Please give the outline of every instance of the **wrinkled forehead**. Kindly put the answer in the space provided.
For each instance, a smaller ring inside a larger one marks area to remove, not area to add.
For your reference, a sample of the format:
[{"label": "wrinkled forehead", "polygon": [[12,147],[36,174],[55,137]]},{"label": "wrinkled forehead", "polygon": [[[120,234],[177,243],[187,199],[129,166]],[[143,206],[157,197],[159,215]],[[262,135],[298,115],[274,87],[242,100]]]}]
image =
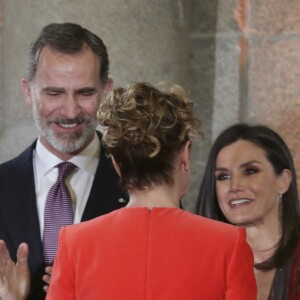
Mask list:
[{"label": "wrinkled forehead", "polygon": [[70,86],[74,88],[80,88],[92,86],[97,87],[101,87],[100,78],[100,63],[98,57],[88,48],[87,48],[80,52],[75,54],[69,54],[58,52],[46,46],[42,51],[38,63],[35,81],[38,83],[48,84],[56,86]]}]

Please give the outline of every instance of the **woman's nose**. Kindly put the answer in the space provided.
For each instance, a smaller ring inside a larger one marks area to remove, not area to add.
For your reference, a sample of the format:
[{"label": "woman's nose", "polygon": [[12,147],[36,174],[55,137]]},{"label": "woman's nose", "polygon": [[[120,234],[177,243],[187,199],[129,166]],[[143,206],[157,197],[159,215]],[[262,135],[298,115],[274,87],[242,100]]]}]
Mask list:
[{"label": "woman's nose", "polygon": [[229,189],[230,187],[230,192],[235,192],[240,191],[244,188],[243,187],[242,179],[238,177],[240,176],[232,176],[230,183]]}]

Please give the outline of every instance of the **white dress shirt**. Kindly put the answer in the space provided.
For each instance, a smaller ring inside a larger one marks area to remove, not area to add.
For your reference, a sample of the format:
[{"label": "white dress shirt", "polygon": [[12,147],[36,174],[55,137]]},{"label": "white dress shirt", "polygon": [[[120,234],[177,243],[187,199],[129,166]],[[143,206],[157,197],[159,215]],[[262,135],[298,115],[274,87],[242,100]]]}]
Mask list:
[{"label": "white dress shirt", "polygon": [[[100,142],[96,133],[94,138],[90,144],[80,153],[68,160],[78,167],[69,177],[66,182],[71,195],[74,212],[74,223],[80,223],[93,182],[99,161],[100,153]],[[44,147],[39,138],[33,156],[33,161],[35,185],[37,205],[41,236],[43,240],[44,220],[44,214],[46,198],[50,189],[55,183],[57,180],[58,174],[58,170],[55,166],[63,161],[57,157]]]}]

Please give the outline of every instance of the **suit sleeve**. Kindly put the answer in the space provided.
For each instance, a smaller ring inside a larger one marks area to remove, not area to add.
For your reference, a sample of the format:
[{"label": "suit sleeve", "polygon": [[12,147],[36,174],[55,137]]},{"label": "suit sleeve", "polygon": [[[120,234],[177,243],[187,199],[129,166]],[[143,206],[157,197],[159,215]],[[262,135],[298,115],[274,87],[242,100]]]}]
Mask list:
[{"label": "suit sleeve", "polygon": [[75,289],[75,270],[74,265],[70,260],[69,250],[67,246],[66,237],[66,228],[62,228],[59,235],[58,252],[56,257],[54,263],[49,290],[47,294],[46,300],[55,300],[59,299],[70,300],[76,300]]},{"label": "suit sleeve", "polygon": [[252,251],[246,241],[246,235],[244,229],[240,228],[239,231],[238,237],[235,244],[228,268],[226,282],[227,280],[226,300],[234,300],[238,299],[249,300],[257,300],[257,291],[254,273],[253,267],[254,265],[254,260],[253,256]]}]

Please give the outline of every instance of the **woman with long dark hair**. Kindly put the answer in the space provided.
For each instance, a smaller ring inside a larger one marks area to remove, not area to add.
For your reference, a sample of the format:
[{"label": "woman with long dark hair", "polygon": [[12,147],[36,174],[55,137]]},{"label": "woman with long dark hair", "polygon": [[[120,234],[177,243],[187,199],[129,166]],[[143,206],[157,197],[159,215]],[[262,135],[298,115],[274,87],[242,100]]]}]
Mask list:
[{"label": "woman with long dark hair", "polygon": [[248,243],[252,249],[254,256],[254,268],[258,290],[258,299],[281,300],[285,299],[294,300],[300,299],[300,245],[299,241],[300,225],[300,212],[295,169],[292,156],[286,144],[278,134],[266,126],[260,125],[236,124],[223,131],[214,142],[210,151],[200,190],[196,209],[199,214],[220,221],[237,225],[246,229]]}]

